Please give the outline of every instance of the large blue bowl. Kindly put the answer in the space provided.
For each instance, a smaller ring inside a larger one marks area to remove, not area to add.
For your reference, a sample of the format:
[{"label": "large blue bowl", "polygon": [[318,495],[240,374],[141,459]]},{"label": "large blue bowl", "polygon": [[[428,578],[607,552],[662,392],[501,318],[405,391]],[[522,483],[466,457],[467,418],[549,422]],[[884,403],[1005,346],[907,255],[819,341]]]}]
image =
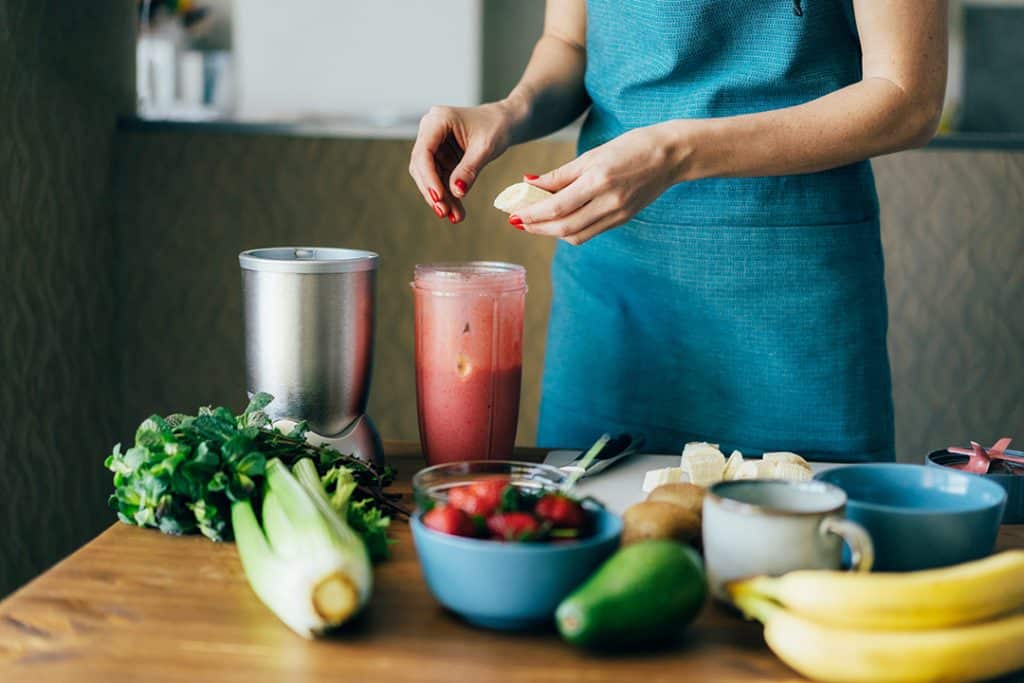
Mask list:
[{"label": "large blue bowl", "polygon": [[595,506],[590,508],[595,518],[595,533],[584,540],[558,543],[508,543],[459,537],[440,533],[423,526],[419,513],[411,518],[410,523],[423,574],[430,590],[441,604],[475,625],[502,630],[524,630],[551,621],[556,608],[562,600],[592,574],[595,569],[617,549],[622,527],[620,519],[612,513]]},{"label": "large blue bowl", "polygon": [[875,549],[875,569],[881,571],[908,571],[945,566],[982,558],[992,553],[1006,502],[1006,492],[999,485],[980,477],[948,469],[905,464],[860,464],[830,468],[815,477],[837,486],[847,492],[846,516],[864,527],[870,535]]}]

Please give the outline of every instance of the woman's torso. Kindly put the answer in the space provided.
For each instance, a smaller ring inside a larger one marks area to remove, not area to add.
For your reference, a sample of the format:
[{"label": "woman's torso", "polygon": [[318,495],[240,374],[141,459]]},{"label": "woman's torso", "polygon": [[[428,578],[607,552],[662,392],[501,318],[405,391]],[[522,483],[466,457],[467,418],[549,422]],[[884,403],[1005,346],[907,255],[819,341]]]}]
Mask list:
[{"label": "woman's torso", "polygon": [[[861,52],[850,0],[801,0],[802,16],[795,15],[793,0],[588,0],[586,87],[593,103],[580,138],[581,151],[600,145],[631,129],[674,119],[713,118],[778,109],[805,103],[858,81],[861,77]],[[821,173],[791,176],[700,180],[676,185],[638,215],[640,219],[698,225],[806,225],[860,221],[876,216],[878,210],[870,164],[866,161]]]},{"label": "woman's torso", "polygon": [[[827,461],[892,458],[892,410],[886,342],[886,310],[877,200],[868,161],[820,173],[774,177],[710,179],[677,184],[629,222],[575,248],[559,243],[552,271],[554,289],[538,442],[546,446],[584,446],[609,428],[645,432],[653,449],[677,449],[687,440],[710,440],[756,453],[761,450],[794,450]],[[588,0],[586,87],[594,103],[579,138],[582,152],[632,129],[672,119],[721,117],[799,105],[855,82],[861,78],[860,51],[850,0],[802,0],[803,17],[794,15],[792,0]]]}]

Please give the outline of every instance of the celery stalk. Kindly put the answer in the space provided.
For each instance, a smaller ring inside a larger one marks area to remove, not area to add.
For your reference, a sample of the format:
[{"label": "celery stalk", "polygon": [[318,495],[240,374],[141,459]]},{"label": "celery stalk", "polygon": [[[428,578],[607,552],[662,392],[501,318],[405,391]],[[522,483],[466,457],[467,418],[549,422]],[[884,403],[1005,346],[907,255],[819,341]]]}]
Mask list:
[{"label": "celery stalk", "polygon": [[350,619],[369,599],[372,588],[372,571],[365,547],[361,539],[326,502],[326,495],[317,476],[315,486],[308,476],[308,466],[316,471],[310,460],[302,460],[296,467],[296,473],[307,481],[300,483],[280,460],[273,459],[267,463],[261,526],[248,499],[234,503],[231,510],[237,546],[246,575],[255,593],[284,623],[304,637],[313,637]]}]

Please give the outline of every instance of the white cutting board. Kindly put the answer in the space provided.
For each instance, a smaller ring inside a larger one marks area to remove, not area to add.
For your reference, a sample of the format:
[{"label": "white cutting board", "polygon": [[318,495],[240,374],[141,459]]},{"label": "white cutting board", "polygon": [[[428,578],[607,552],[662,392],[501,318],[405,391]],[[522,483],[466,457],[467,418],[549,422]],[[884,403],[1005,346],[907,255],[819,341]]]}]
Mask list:
[{"label": "white cutting board", "polygon": [[[627,507],[644,499],[647,495],[641,490],[645,473],[650,470],[668,467],[678,467],[680,463],[680,455],[668,455],[644,454],[628,457],[601,473],[582,479],[576,486],[582,493],[593,497],[617,514],[621,514]],[[558,450],[549,452],[545,459],[546,464],[561,467],[579,455],[581,451]],[[837,463],[811,463],[812,472],[816,473],[837,465]]]}]

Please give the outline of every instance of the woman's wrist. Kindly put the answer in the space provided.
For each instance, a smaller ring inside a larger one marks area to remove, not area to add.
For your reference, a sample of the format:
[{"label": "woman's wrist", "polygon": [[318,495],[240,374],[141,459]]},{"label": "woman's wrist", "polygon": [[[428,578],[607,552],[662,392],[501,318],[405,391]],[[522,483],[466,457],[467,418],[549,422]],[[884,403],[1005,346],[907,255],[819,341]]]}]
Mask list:
[{"label": "woman's wrist", "polygon": [[501,115],[508,135],[510,145],[518,144],[529,139],[529,132],[532,108],[530,99],[520,86],[514,90],[504,99],[493,103]]},{"label": "woman's wrist", "polygon": [[708,130],[704,120],[690,119],[678,119],[655,125],[662,140],[662,146],[666,150],[670,176],[676,184],[710,176],[702,152],[705,148],[704,143]]}]

